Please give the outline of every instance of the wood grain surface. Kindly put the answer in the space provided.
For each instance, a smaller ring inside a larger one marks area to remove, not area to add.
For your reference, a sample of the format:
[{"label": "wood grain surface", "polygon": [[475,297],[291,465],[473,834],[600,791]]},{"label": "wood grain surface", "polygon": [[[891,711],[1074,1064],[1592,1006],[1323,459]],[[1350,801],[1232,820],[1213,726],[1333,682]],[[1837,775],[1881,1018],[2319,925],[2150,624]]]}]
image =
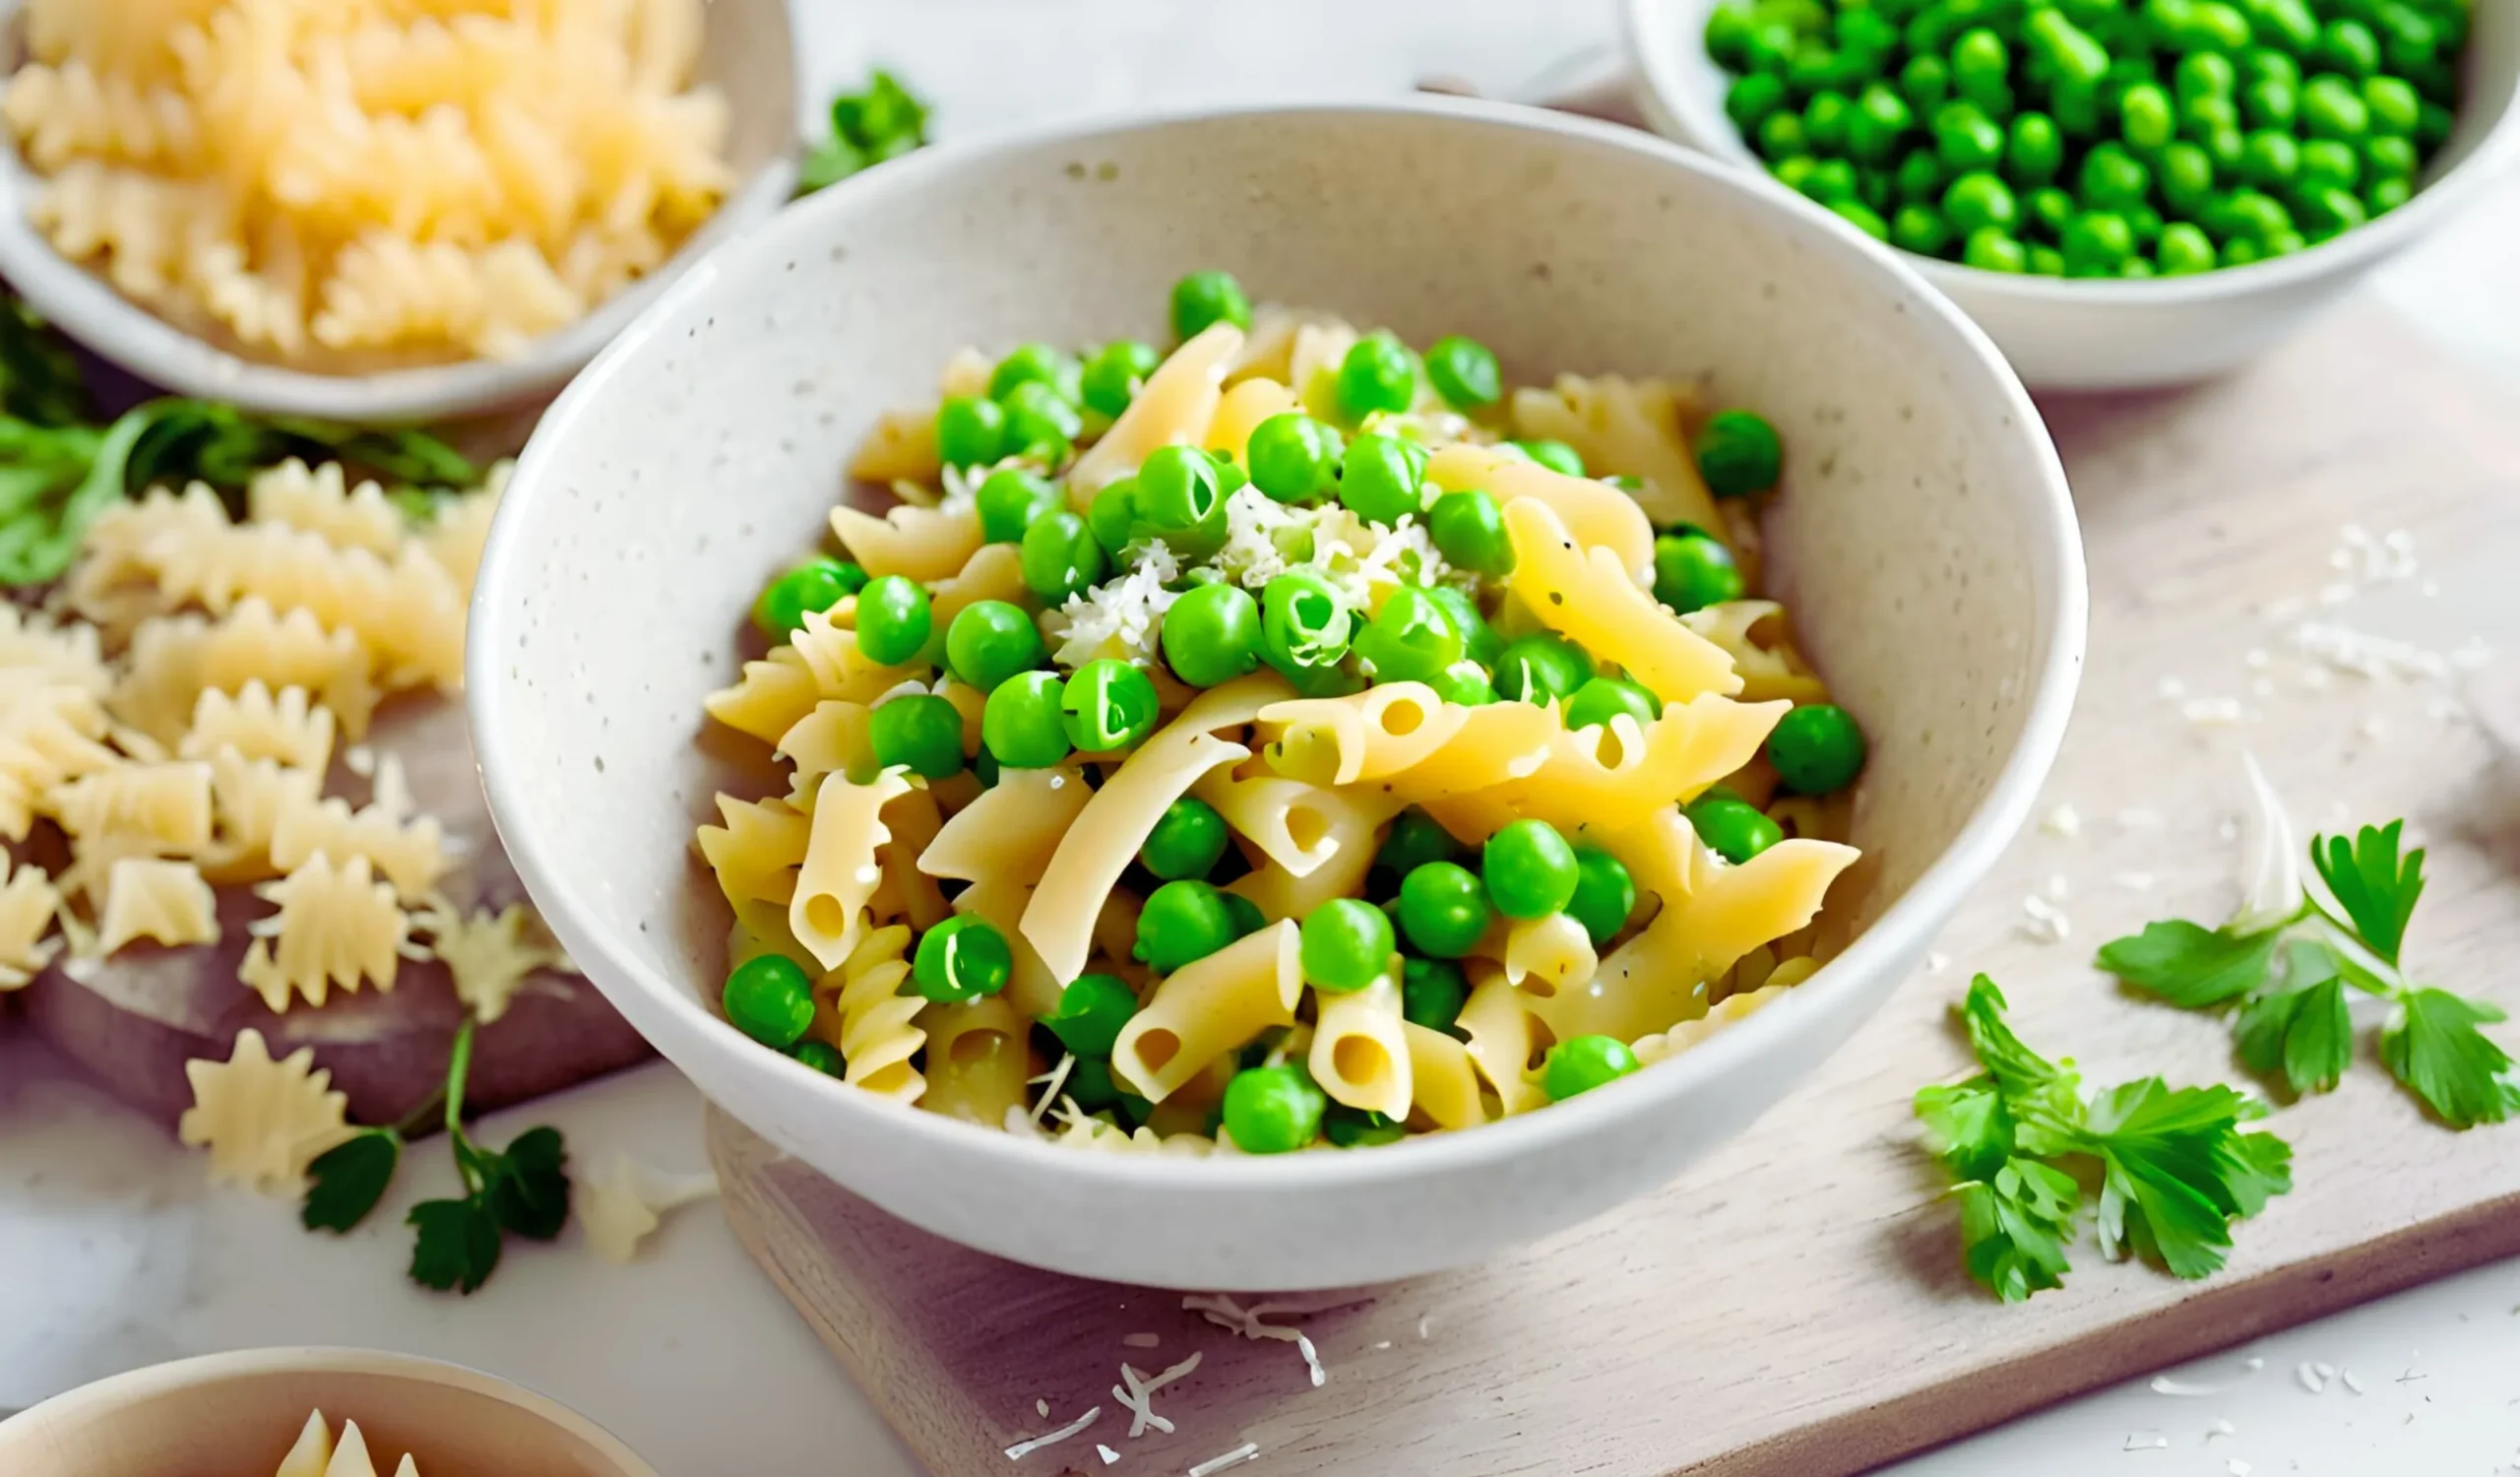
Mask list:
[{"label": "wood grain surface", "polygon": [[[2453,1133],[2427,1122],[2372,1061],[2368,1037],[2341,1091],[2279,1112],[2273,1124],[2297,1145],[2297,1189],[2241,1230],[2230,1269],[2199,1285],[2080,1250],[2067,1288],[2015,1308],[1992,1304],[1960,1273],[1954,1218],[1915,1141],[1909,1095],[1965,1061],[1945,1012],[1974,969],[2003,981],[2031,1043],[2078,1057],[2091,1078],[2238,1079],[2222,1025],[2132,998],[2088,967],[2097,942],[2174,912],[2217,921],[2233,903],[2238,747],[2258,753],[2304,830],[2404,814],[2432,857],[2407,958],[2424,976],[2520,1010],[2520,840],[2510,764],[2458,701],[2465,675],[2359,678],[2300,658],[2293,643],[2303,621],[2324,621],[2448,653],[2473,636],[2507,646],[2520,614],[2520,404],[2471,382],[2375,310],[2336,317],[2236,378],[2183,392],[2048,402],[2090,544],[2094,621],[2082,704],[2042,808],[2071,804],[2081,833],[2026,832],[1942,939],[1949,964],[1921,974],[1824,1070],[1745,1134],[1653,1196],[1492,1265],[1298,1302],[1329,1378],[1314,1388],[1292,1344],[1241,1340],[1182,1310],[1178,1296],[1047,1275],[946,1245],[875,1212],[720,1116],[710,1136],[738,1235],[913,1449],[936,1473],[1102,1471],[1098,1441],[1139,1472],[1174,1472],[1253,1442],[1252,1473],[1818,1477],[1855,1472],[2060,1398],[2520,1249],[2520,1127]],[[1133,1439],[1113,1389],[1123,1360],[1149,1373],[1196,1354],[1201,1365],[1154,1398],[1175,1430]],[[2343,526],[2411,533],[2420,570],[2374,583],[2340,540]],[[2025,929],[2024,897],[2061,887],[2071,936],[2045,942]],[[1102,1406],[1082,1435],[1009,1464],[1002,1448]]]}]

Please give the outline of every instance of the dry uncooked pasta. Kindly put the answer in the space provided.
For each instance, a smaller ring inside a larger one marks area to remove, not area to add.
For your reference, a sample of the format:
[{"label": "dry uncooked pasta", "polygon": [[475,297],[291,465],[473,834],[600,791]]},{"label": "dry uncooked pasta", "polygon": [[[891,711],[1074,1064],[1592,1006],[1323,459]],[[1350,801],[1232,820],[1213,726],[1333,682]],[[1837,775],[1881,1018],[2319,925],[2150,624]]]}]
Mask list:
[{"label": "dry uncooked pasta", "polygon": [[728,108],[715,90],[693,85],[703,28],[703,0],[433,0],[424,6],[336,0],[31,0],[25,10],[31,57],[0,96],[0,112],[42,182],[32,217],[65,255],[94,266],[126,295],[187,329],[212,331],[252,353],[329,370],[519,353],[658,266],[720,205],[732,180],[723,154]]},{"label": "dry uncooked pasta", "polygon": [[695,842],[734,914],[724,1001],[736,1027],[863,1091],[1080,1150],[1134,1153],[1278,1152],[1469,1128],[1547,1104],[1676,1053],[1809,978],[1825,957],[1814,918],[1851,863],[1861,736],[1796,647],[1783,607],[1756,596],[1747,536],[1776,481],[1773,427],[1742,413],[1703,416],[1693,386],[1601,375],[1508,392],[1484,349],[1449,340],[1423,351],[1315,315],[1268,309],[1192,326],[1169,356],[1121,343],[1082,363],[1042,344],[954,357],[935,405],[883,416],[850,470],[892,485],[898,506],[831,513],[838,554],[775,578],[756,614],[775,640],[706,711],[768,747],[785,789],[754,800],[722,793]]},{"label": "dry uncooked pasta", "polygon": [[[337,1443],[320,1409],[310,1414],[308,1421],[275,1472],[275,1477],[378,1477],[379,1472],[356,1421],[345,1421]],[[419,1477],[414,1456],[406,1452],[393,1470],[393,1477]]]}]

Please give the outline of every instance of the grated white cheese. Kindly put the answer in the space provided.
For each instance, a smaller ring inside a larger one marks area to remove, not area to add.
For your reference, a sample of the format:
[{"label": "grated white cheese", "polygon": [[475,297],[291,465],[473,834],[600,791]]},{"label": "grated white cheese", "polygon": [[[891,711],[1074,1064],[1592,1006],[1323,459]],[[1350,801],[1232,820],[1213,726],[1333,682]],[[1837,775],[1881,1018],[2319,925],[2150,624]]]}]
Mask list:
[{"label": "grated white cheese", "polygon": [[2184,698],[2187,690],[2183,680],[2175,676],[2166,675],[2159,679],[2156,691],[2159,698],[2169,701],[2176,701]]},{"label": "grated white cheese", "polygon": [[1415,516],[1405,515],[1389,528],[1368,523],[1340,505],[1328,505],[1319,511],[1314,526],[1314,551],[1311,563],[1360,610],[1371,607],[1373,591],[1405,584],[1431,586],[1454,576],[1454,572],[1435,549],[1425,528]]},{"label": "grated white cheese", "polygon": [[2229,1477],[2249,1477],[2253,1470],[2251,1464],[2239,1458],[2235,1457],[2227,1459],[2226,1468]]},{"label": "grated white cheese", "polygon": [[1945,971],[1951,963],[1951,955],[1940,951],[1929,951],[1925,959],[1925,967],[1929,973],[1939,974]]},{"label": "grated white cheese", "polygon": [[2481,665],[2490,657],[2490,650],[2480,638],[2472,637],[2448,655],[2400,640],[2373,635],[2341,624],[2313,620],[2300,622],[2292,633],[2292,643],[2302,656],[2340,674],[2367,677],[2391,676],[2412,680],[2442,680],[2454,671]]},{"label": "grated white cheese", "polygon": [[2076,839],[2082,834],[2082,821],[2078,811],[2069,802],[2059,803],[2047,812],[2041,821],[2043,831],[2063,839]]},{"label": "grated white cheese", "polygon": [[2189,698],[2181,704],[2181,715],[2192,725],[2200,729],[2231,727],[2240,724],[2244,715],[2238,699],[2227,697]]},{"label": "grated white cheese", "polygon": [[2302,888],[2293,829],[2282,802],[2253,754],[2244,749],[2240,756],[2249,803],[2242,845],[2241,901],[2228,925],[2238,933],[2254,932],[2289,918],[2300,907]]},{"label": "grated white cheese", "polygon": [[1117,658],[1145,666],[1155,664],[1162,617],[1178,596],[1166,587],[1182,573],[1179,561],[1161,540],[1133,546],[1129,553],[1137,562],[1119,577],[1070,598],[1059,610],[1064,621],[1063,640],[1052,656],[1056,663],[1072,670],[1098,658]]},{"label": "grated white cheese", "polygon": [[1314,551],[1314,529],[1319,517],[1315,511],[1281,504],[1255,486],[1246,485],[1233,493],[1226,505],[1228,536],[1211,562],[1240,586],[1257,591],[1297,563],[1308,560]]},{"label": "grated white cheese", "polygon": [[1215,1294],[1186,1296],[1182,1303],[1183,1309],[1200,1313],[1207,1320],[1251,1340],[1269,1339],[1293,1343],[1305,1364],[1311,1384],[1317,1388],[1326,1382],[1326,1372],[1318,1357],[1316,1349],[1307,1336],[1294,1328],[1263,1321],[1264,1314],[1305,1312],[1280,1304],[1262,1303],[1245,1310],[1228,1295]]},{"label": "grated white cheese", "polygon": [[2064,910],[2045,896],[2034,893],[2025,896],[2021,902],[2026,921],[2017,927],[2017,932],[2032,941],[2047,944],[2055,944],[2069,939],[2071,932],[2071,920]]},{"label": "grated white cheese", "polygon": [[2179,1380],[2170,1376],[2156,1376],[2149,1382],[2149,1389],[2158,1394],[2184,1397],[2197,1397],[2214,1395],[2223,1392],[2225,1386],[2201,1384]]},{"label": "grated white cheese", "polygon": [[1109,1446],[1098,1444],[1096,1449],[1098,1454],[1105,1466],[1116,1464],[1121,1454]]},{"label": "grated white cheese", "polygon": [[2339,1377],[2342,1383],[2357,1396],[2365,1393],[2365,1387],[2357,1376],[2350,1369],[2341,1371]]},{"label": "grated white cheese", "polygon": [[1050,1408],[1046,1399],[1037,1398],[1035,1404],[1037,1415],[1042,1418],[1047,1418],[1050,1413]]},{"label": "grated white cheese", "polygon": [[1151,1349],[1161,1346],[1161,1335],[1151,1332],[1135,1332],[1123,1336],[1121,1341],[1125,1347],[1144,1349]]},{"label": "grated white cheese", "polygon": [[2231,1438],[2236,1435],[2236,1428],[2228,1419],[2218,1419],[2207,1428],[2205,1440],[2208,1445],[2217,1437]]},{"label": "grated white cheese", "polygon": [[1030,1116],[1037,1125],[1060,1096],[1065,1080],[1075,1064],[1076,1059],[1073,1053],[1063,1053],[1062,1057],[1050,1071],[1029,1079],[1027,1085],[1042,1085],[1043,1089]]},{"label": "grated white cheese", "polygon": [[2140,1450],[2169,1448],[2172,1445],[2168,1437],[2156,1432],[2137,1432],[2127,1437],[2120,1450],[2131,1452]]},{"label": "grated white cheese", "polygon": [[1152,1378],[1142,1375],[1126,1362],[1121,1367],[1123,1384],[1112,1386],[1112,1396],[1131,1412],[1130,1438],[1138,1438],[1150,1425],[1169,1434],[1175,1430],[1172,1422],[1152,1410],[1152,1396],[1162,1388],[1195,1371],[1201,1360],[1201,1354],[1194,1351],[1186,1360],[1163,1370]]},{"label": "grated white cheese", "polygon": [[2315,1394],[2323,1392],[2325,1384],[2325,1378],[2313,1364],[2305,1362],[2300,1365],[2296,1370],[2297,1381],[2309,1392]]},{"label": "grated white cheese", "polygon": [[2050,901],[2060,902],[2066,900],[2069,894],[2069,880],[2061,873],[2049,875],[2045,885],[2044,892]]},{"label": "grated white cheese", "polygon": [[1247,1442],[1239,1446],[1188,1468],[1185,1477],[1208,1477],[1255,1458],[1260,1450],[1256,1443]]},{"label": "grated white cheese", "polygon": [[1095,1406],[1074,1421],[1054,1431],[1014,1444],[1003,1450],[1008,1460],[1018,1460],[1034,1451],[1060,1443],[1077,1435],[1092,1426],[1101,1414],[1101,1406]]}]

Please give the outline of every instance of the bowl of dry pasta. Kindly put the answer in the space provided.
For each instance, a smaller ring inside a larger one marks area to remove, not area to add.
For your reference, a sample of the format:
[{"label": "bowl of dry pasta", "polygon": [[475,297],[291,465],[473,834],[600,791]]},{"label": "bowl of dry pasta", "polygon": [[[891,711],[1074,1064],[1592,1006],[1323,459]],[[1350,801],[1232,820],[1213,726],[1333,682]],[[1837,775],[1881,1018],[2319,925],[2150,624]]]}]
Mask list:
[{"label": "bowl of dry pasta", "polygon": [[475,592],[466,691],[493,818],[553,930],[628,1019],[729,1114],[875,1204],[951,1240],[1064,1272],[1165,1286],[1268,1289],[1354,1284],[1472,1261],[1607,1209],[1742,1128],[1863,1023],[2022,821],[2056,747],[2080,665],[2084,574],[2061,471],[2026,397],[1983,336],[1904,267],[1786,192],[1635,133],[1477,103],[1420,102],[1205,112],[946,149],[782,215],[669,292],[558,402],[511,481]]},{"label": "bowl of dry pasta", "polygon": [[490,0],[415,4],[219,0],[173,7],[135,0],[12,0],[0,6],[0,118],[11,144],[0,161],[0,272],[35,308],[86,346],[158,385],[253,410],[370,424],[439,418],[502,407],[556,390],[691,260],[787,201],[795,183],[795,63],[786,0],[558,0],[528,6]]},{"label": "bowl of dry pasta", "polygon": [[473,1370],[416,1357],[356,1349],[270,1348],[201,1356],[128,1372],[65,1392],[0,1424],[0,1468],[17,1477],[435,1477],[446,1474],[535,1473],[539,1477],[657,1477],[652,1467],[588,1419],[535,1392]]}]

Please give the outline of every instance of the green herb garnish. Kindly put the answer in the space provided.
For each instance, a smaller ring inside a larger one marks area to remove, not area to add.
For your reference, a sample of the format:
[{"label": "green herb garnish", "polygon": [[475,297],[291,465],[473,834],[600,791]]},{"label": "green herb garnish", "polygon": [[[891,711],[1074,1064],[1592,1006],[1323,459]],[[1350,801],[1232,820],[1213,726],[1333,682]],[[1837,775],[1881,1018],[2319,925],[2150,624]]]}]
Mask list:
[{"label": "green herb garnish", "polygon": [[2181,919],[2158,922],[2102,947],[2096,963],[2132,987],[2186,1009],[2232,1009],[2237,1054],[2250,1069],[2301,1093],[2331,1090],[2351,1063],[2354,1041],[2347,1009],[2348,990],[2386,999],[2394,1008],[2376,1036],[2379,1060],[2452,1128],[2503,1122],[2520,1110],[2520,1082],[2514,1081],[2511,1057],[2479,1028],[2506,1019],[2499,1007],[2410,980],[2399,965],[2407,928],[2425,885],[2422,848],[2401,853],[2402,820],[2362,829],[2353,838],[2316,836],[2308,850],[2328,899],[2301,888],[2298,907],[2275,919],[2246,918],[2214,930]]},{"label": "green herb garnish", "polygon": [[2232,1244],[2231,1227],[2290,1188],[2291,1146],[2271,1132],[2240,1127],[2264,1116],[2263,1104],[2227,1086],[2171,1088],[2159,1077],[2142,1078],[2088,1097],[2070,1060],[2050,1060],[2029,1048],[2008,1026],[2005,998],[1990,978],[1977,976],[1957,1011],[1984,1071],[1959,1084],[1927,1086],[1914,1101],[1937,1157],[1952,1174],[1961,1207],[1964,1262],[1972,1276],[2007,1303],[2061,1285],[2088,1188],[2098,1186],[2094,1206],[2102,1252],[2113,1259],[2137,1255],[2182,1278],[2201,1278],[2221,1268]]},{"label": "green herb garnish", "polygon": [[813,193],[871,166],[924,146],[929,106],[908,91],[891,72],[876,70],[863,91],[836,96],[831,108],[832,129],[826,136],[811,143],[800,164],[796,195]]}]

